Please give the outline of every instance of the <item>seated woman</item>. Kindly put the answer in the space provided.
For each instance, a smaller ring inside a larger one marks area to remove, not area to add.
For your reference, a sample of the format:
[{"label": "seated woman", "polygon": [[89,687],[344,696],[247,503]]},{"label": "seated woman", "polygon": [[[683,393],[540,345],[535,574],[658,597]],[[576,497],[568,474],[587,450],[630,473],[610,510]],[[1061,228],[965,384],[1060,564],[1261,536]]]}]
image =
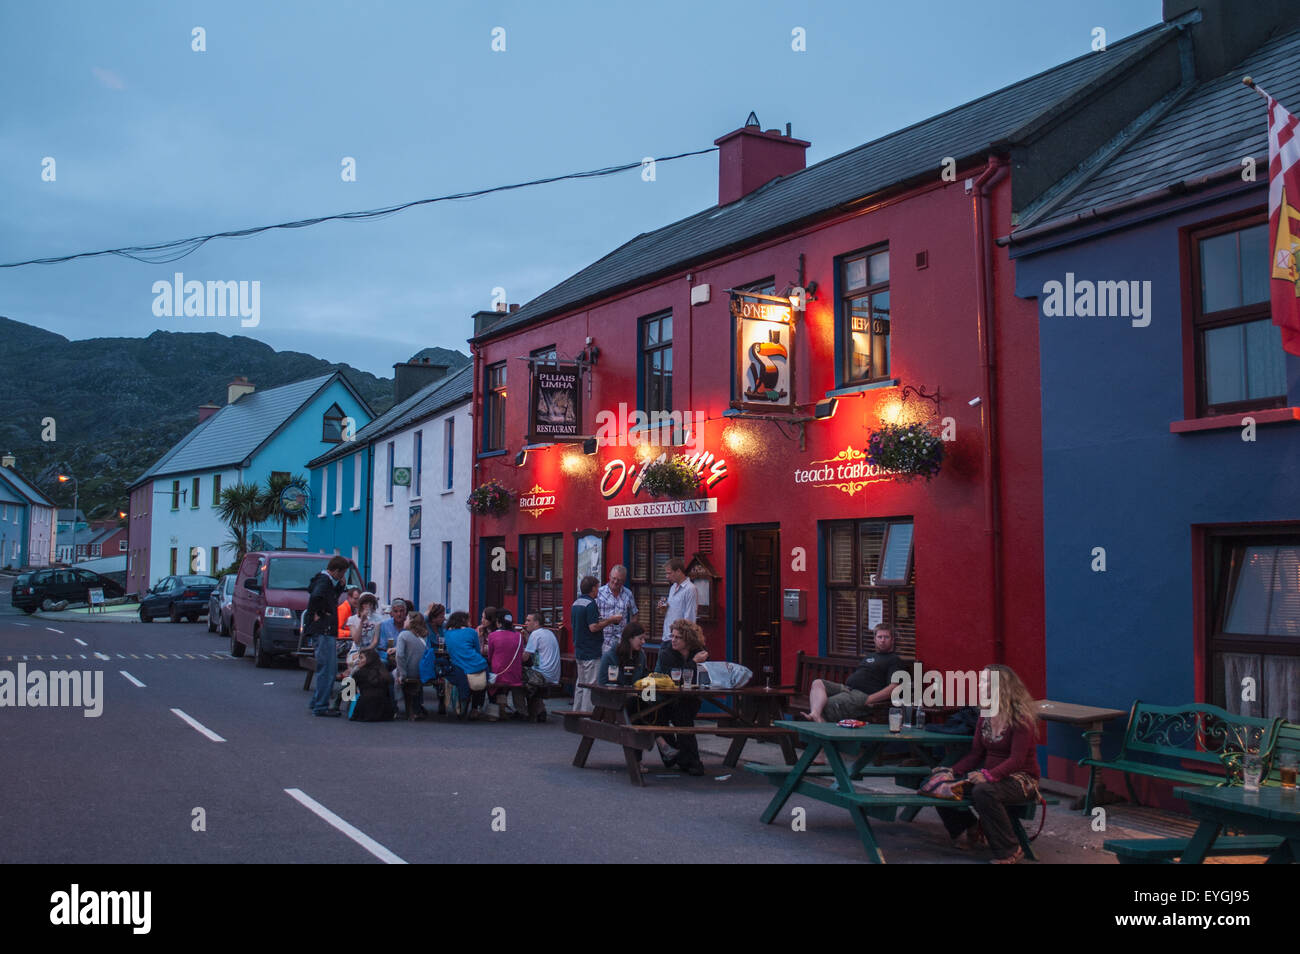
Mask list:
[{"label": "seated woman", "polygon": [[424,616],[416,611],[406,617],[404,627],[397,637],[395,651],[396,663],[394,679],[404,698],[405,714],[408,721],[424,720],[427,716],[423,704],[423,685],[419,673],[420,664],[427,650],[426,640],[428,632]]},{"label": "seated woman", "polygon": [[445,636],[445,645],[451,666],[447,679],[457,691],[456,712],[458,718],[476,720],[482,707],[487,681],[488,662],[480,651],[479,633],[469,626],[469,614],[459,611],[451,614]]},{"label": "seated woman", "polygon": [[349,716],[352,721],[388,721],[395,718],[396,708],[393,702],[391,677],[385,665],[381,663],[377,650],[366,649],[361,651],[362,665],[355,671],[354,678],[359,696]]},{"label": "seated woman", "polygon": [[446,608],[441,603],[431,603],[426,616],[426,623],[428,627],[427,646],[435,651],[434,671],[430,674],[438,696],[438,715],[446,715],[446,679],[451,667],[445,651]]},{"label": "seated woman", "polygon": [[[981,697],[995,699],[994,705],[978,719],[970,752],[951,767],[938,770],[935,775],[948,774],[974,783],[969,796],[979,817],[978,823],[969,809],[938,807],[938,811],[956,847],[978,847],[986,840],[994,855],[993,864],[1014,864],[1024,857],[1006,807],[1037,801],[1039,772],[1036,756],[1037,720],[1032,696],[1013,670],[1002,664],[992,664],[981,673]],[[963,833],[968,841],[965,846],[960,844]]]},{"label": "seated woman", "polygon": [[508,692],[511,696],[515,719],[524,719],[527,707],[523,684],[523,661],[525,638],[523,634],[515,630],[511,614],[505,610],[497,610],[490,622],[493,628],[486,641],[486,655],[488,659],[490,672],[496,675],[495,681],[490,681],[489,693],[497,707],[497,715],[489,713],[489,721],[495,721],[504,714],[505,698]]},{"label": "seated woman", "polygon": [[[671,638],[670,645],[660,650],[656,672],[668,674],[674,669],[692,668],[708,659],[701,630],[697,624],[685,619],[678,619],[670,625]],[[677,766],[688,774],[697,776],[705,774],[694,734],[676,734],[657,739],[659,751],[666,767]],[[660,710],[670,724],[680,727],[692,727],[700,705],[698,697],[679,694]]]},{"label": "seated woman", "polygon": [[[639,623],[631,622],[622,630],[619,643],[604,653],[600,660],[597,680],[600,685],[621,684],[630,685],[645,676],[647,663],[643,648],[646,638],[644,627]],[[614,667],[618,674],[614,681],[608,678],[610,667]],[[632,670],[631,679],[624,679],[624,672],[629,666]]]},{"label": "seated woman", "polygon": [[372,593],[364,592],[359,599],[357,613],[349,618],[348,623],[354,646],[354,651],[359,652],[369,649],[379,650],[379,631],[384,618],[379,614],[377,597]]}]

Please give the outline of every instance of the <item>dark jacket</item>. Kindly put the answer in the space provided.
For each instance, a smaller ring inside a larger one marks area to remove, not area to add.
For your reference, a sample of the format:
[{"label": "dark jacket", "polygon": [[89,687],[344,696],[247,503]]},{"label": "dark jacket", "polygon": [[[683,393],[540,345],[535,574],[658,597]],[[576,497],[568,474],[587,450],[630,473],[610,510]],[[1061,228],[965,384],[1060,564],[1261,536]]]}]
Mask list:
[{"label": "dark jacket", "polygon": [[376,661],[359,668],[354,675],[359,696],[350,717],[353,721],[387,721],[395,718],[395,707],[392,696],[392,677],[383,664]]},{"label": "dark jacket", "polygon": [[322,571],[313,578],[309,590],[309,598],[304,626],[304,632],[310,635],[320,636],[324,635],[335,636],[337,629],[338,603],[341,588],[328,573]]}]

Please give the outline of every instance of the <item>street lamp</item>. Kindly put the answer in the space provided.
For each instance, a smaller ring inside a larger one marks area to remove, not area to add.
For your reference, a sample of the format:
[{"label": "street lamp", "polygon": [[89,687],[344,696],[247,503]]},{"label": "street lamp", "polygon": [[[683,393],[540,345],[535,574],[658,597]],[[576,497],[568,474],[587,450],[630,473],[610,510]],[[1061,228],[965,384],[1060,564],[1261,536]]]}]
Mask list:
[{"label": "street lamp", "polygon": [[73,548],[72,559],[74,565],[77,561],[76,539],[77,533],[77,517],[79,490],[79,485],[77,480],[74,476],[59,474],[56,479],[61,483],[65,483],[71,480],[74,485],[74,503],[72,519],[73,525],[73,540],[72,544]]}]

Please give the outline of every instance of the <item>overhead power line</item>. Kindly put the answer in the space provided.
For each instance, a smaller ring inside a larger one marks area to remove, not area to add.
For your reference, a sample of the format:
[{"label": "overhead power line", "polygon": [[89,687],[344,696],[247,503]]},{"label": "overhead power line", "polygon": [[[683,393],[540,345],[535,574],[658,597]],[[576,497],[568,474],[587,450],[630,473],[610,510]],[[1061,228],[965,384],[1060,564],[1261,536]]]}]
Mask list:
[{"label": "overhead power line", "polygon": [[[411,201],[377,209],[349,212],[203,235],[151,245],[133,246],[27,260],[0,264],[0,268],[13,268],[36,264],[56,264],[84,258],[117,255],[149,264],[165,264],[185,258],[213,239],[247,237],[271,230],[304,228],[331,221],[357,221],[378,219],[418,206],[453,200],[473,198],[485,195],[568,180],[603,177],[642,167],[644,160],[601,168]],[[717,146],[653,159],[656,164],[717,151]]]}]

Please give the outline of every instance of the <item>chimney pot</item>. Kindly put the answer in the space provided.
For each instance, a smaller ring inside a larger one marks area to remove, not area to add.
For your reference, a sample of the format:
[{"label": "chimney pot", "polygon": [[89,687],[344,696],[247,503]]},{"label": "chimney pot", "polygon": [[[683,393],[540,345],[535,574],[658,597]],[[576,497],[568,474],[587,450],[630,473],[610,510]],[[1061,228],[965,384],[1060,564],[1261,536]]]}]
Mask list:
[{"label": "chimney pot", "polygon": [[520,306],[517,302],[509,305],[509,313],[513,314],[519,310]]},{"label": "chimney pot", "polygon": [[255,392],[255,387],[242,375],[237,377],[228,385],[227,404],[233,404],[244,395]]},{"label": "chimney pot", "polygon": [[198,411],[199,419],[199,423],[203,422],[220,410],[220,406],[210,403],[199,406]]}]

